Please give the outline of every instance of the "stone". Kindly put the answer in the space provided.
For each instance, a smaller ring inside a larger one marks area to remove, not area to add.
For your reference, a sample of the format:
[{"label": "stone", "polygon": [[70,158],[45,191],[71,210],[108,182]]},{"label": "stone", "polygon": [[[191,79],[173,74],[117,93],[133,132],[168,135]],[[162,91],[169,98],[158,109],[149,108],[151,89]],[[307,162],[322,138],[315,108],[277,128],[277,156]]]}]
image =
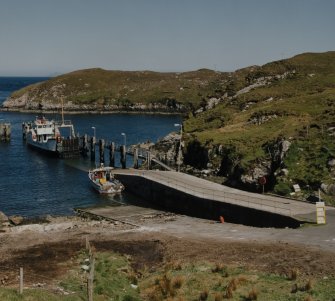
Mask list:
[{"label": "stone", "polygon": [[290,145],[291,147],[291,142],[290,142],[287,140],[283,140],[282,142],[281,140],[280,147],[280,158],[282,161],[285,155],[289,149]]},{"label": "stone", "polygon": [[334,159],[330,159],[327,164],[328,164],[329,167],[335,167],[335,159],[333,158]]},{"label": "stone", "polygon": [[1,210],[0,213],[0,224],[8,222],[8,218]]},{"label": "stone", "polygon": [[321,186],[321,190],[325,193],[329,195],[335,196],[335,184],[328,184],[322,183]]},{"label": "stone", "polygon": [[89,271],[90,269],[89,265],[81,265],[81,269],[85,271]]},{"label": "stone", "polygon": [[11,216],[8,218],[11,223],[17,226],[18,225],[20,225],[23,221],[23,217],[21,216],[13,215],[15,216]]},{"label": "stone", "polygon": [[289,172],[289,170],[284,168],[285,169],[281,169],[280,174],[284,176],[288,176]]}]

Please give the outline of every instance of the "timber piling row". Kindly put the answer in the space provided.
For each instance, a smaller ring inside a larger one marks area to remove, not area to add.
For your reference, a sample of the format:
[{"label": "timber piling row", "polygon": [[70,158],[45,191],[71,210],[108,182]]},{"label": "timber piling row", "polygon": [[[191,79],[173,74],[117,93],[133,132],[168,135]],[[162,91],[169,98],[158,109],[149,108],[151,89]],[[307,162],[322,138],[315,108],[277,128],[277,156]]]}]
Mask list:
[{"label": "timber piling row", "polygon": [[[83,157],[90,157],[91,162],[98,162],[105,165],[107,155],[109,158],[109,163],[108,161],[110,167],[115,167],[115,153],[118,152],[120,153],[120,164],[122,169],[127,169],[127,156],[133,156],[133,168],[138,169],[141,164],[141,160],[143,160],[149,170],[151,166],[152,156],[149,150],[132,147],[127,150],[126,145],[119,145],[117,146],[115,142],[109,142],[103,139],[96,139],[96,137],[90,137],[86,134],[80,138],[80,152]],[[156,163],[160,164],[164,169],[170,169],[165,165],[156,159]]]},{"label": "timber piling row", "polygon": [[11,135],[11,124],[7,122],[0,122],[0,141],[10,141]]}]

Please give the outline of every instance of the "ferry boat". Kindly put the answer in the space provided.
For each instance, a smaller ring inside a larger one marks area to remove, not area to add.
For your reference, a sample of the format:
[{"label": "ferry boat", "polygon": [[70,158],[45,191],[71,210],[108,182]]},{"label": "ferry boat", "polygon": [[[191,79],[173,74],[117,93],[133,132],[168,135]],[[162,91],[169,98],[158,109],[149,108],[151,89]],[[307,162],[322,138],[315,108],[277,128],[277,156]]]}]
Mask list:
[{"label": "ferry boat", "polygon": [[76,137],[73,124],[69,121],[65,121],[63,118],[61,122],[57,121],[49,120],[43,116],[38,116],[34,121],[30,122],[26,122],[22,124],[23,137],[28,145],[38,150],[52,154],[62,158],[76,157],[79,156],[79,137]]},{"label": "ferry boat", "polygon": [[112,172],[113,168],[111,167],[104,167],[102,164],[100,167],[92,170],[89,170],[88,174],[92,187],[96,190],[101,194],[106,194],[121,193],[125,188],[123,184],[115,178]]}]

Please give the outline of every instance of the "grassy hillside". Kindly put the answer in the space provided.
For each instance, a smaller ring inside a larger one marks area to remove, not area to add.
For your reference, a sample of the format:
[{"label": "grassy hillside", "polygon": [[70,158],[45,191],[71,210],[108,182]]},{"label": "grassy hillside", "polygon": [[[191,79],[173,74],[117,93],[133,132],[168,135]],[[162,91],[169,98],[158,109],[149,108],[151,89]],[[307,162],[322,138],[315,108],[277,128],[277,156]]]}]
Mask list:
[{"label": "grassy hillside", "polygon": [[27,87],[12,94],[12,99],[16,99],[26,94],[28,98],[36,103],[42,103],[46,102],[59,103],[62,96],[65,103],[70,102],[81,105],[89,105],[93,104],[105,109],[113,109],[113,106],[117,106],[130,107],[137,104],[159,104],[166,105],[180,111],[179,104],[188,109],[198,105],[205,98],[219,89],[228,74],[220,73],[205,69],[191,72],[177,73],[163,73],[147,71],[109,71],[101,69],[89,69],[77,71],[56,77],[44,82]]},{"label": "grassy hillside", "polygon": [[[233,97],[226,97],[214,108],[191,115],[184,123],[188,144],[198,140],[205,149],[214,150],[221,144],[221,152],[214,151],[210,159],[218,169],[222,161],[222,154],[230,150],[234,150],[236,159],[234,168],[231,172],[246,174],[251,173],[255,166],[269,162],[273,165],[274,153],[273,149],[277,141],[286,140],[292,143],[290,148],[283,162],[276,168],[286,168],[290,171],[287,177],[276,177],[269,189],[273,189],[275,185],[284,182],[286,186],[292,186],[292,183],[298,183],[304,188],[312,187],[316,189],[322,183],[333,183],[334,171],[327,165],[328,161],[335,157],[334,133],[335,119],[335,52],[328,52],[319,54],[310,53],[299,55],[290,59],[267,64],[263,66],[246,68],[238,71],[233,74],[231,86],[235,88]],[[238,91],[248,86],[253,88],[249,90]],[[272,174],[279,171],[271,169]]]}]

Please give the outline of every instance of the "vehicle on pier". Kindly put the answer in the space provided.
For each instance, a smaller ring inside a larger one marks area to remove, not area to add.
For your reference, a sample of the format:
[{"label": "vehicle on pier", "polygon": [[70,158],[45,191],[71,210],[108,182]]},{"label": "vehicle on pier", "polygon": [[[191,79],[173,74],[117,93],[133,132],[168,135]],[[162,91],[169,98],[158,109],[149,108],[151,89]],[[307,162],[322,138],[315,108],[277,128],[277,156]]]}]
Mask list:
[{"label": "vehicle on pier", "polygon": [[112,172],[113,168],[111,167],[104,167],[102,164],[100,167],[92,170],[89,170],[88,174],[92,187],[96,190],[101,194],[106,194],[121,193],[125,188],[123,184],[115,178],[113,173]]},{"label": "vehicle on pier", "polygon": [[74,128],[73,124],[69,121],[64,121],[64,118],[60,123],[59,121],[49,120],[43,116],[38,116],[34,121],[30,122],[26,122],[22,124],[23,137],[28,145],[38,150],[52,154],[62,158],[75,157],[79,156],[79,138],[75,136]]}]

